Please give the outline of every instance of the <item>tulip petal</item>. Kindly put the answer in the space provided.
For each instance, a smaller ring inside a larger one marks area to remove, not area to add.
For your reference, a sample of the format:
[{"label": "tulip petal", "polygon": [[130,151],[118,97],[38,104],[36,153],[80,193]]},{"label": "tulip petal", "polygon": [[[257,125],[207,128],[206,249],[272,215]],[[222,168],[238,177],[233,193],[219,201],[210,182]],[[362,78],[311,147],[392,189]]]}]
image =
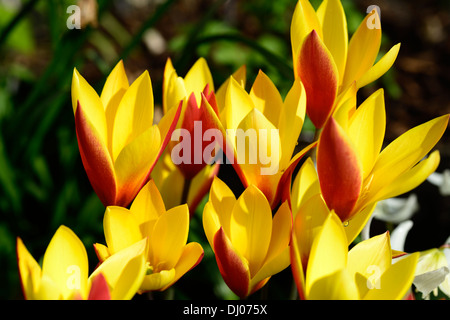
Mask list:
[{"label": "tulip petal", "polygon": [[344,269],[340,269],[333,273],[319,279],[313,283],[308,296],[308,299],[313,300],[359,300],[359,293],[354,281],[350,274]]},{"label": "tulip petal", "polygon": [[203,257],[204,253],[202,246],[198,243],[192,242],[185,245],[183,251],[178,262],[174,268],[175,269],[175,273],[174,277],[169,285],[162,287],[161,290],[165,290],[177,281],[185,274],[193,268],[199,264]]},{"label": "tulip petal", "polygon": [[154,181],[150,180],[139,192],[131,205],[130,210],[135,218],[138,224],[141,224],[148,221],[158,219],[166,210],[162,197]]},{"label": "tulip petal", "polygon": [[279,130],[256,108],[249,112],[239,125],[236,134],[236,151],[238,164],[245,176],[247,183],[256,185],[265,195],[270,204],[273,202],[276,190],[281,174],[279,162],[282,153],[279,132]]},{"label": "tulip petal", "polygon": [[369,27],[369,19],[375,19],[379,21],[378,12],[375,10],[367,15],[351,38],[349,43],[346,67],[343,79],[342,87],[345,88],[350,85],[354,81],[358,81],[373,65],[377,57],[381,42],[381,28],[377,28]]},{"label": "tulip petal", "polygon": [[115,162],[123,148],[151,127],[153,123],[153,113],[154,109],[153,102],[153,93],[151,81],[148,71],[145,71],[139,78],[135,80],[124,95],[117,109],[112,136],[112,157]]},{"label": "tulip petal", "polygon": [[213,239],[218,230],[222,227],[225,233],[229,238],[230,234],[230,228],[231,214],[236,201],[236,199],[231,189],[221,180],[217,177],[214,177],[211,186],[209,194],[209,200],[204,208],[203,215],[203,224],[205,233],[212,248],[213,246]]},{"label": "tulip petal", "polygon": [[220,272],[227,286],[237,295],[242,298],[246,297],[249,291],[250,275],[247,263],[243,259],[234,249],[230,241],[221,227],[214,237],[214,250],[217,263]]},{"label": "tulip petal", "polygon": [[72,295],[74,291],[79,291],[82,297],[87,297],[87,283],[89,267],[87,254],[84,246],[80,239],[76,236],[74,232],[65,226],[61,226],[55,233],[47,248],[43,259],[42,268],[42,274],[47,276],[52,279],[55,284],[61,291],[62,296],[66,299]]},{"label": "tulip petal", "polygon": [[164,71],[163,90],[163,110],[164,114],[167,114],[169,110],[179,105],[181,101],[185,99],[187,95],[183,79],[177,75],[170,58],[168,58],[165,67]]},{"label": "tulip petal", "polygon": [[103,274],[111,290],[110,292],[112,300],[128,300],[132,298],[140,287],[146,273],[145,255],[147,244],[147,239],[145,238],[117,252],[104,261],[90,276],[90,280],[95,279],[99,274]]},{"label": "tulip petal", "polygon": [[383,145],[386,123],[386,119],[384,99],[384,91],[379,89],[361,104],[353,115],[347,132],[354,145],[357,146],[356,151],[362,164],[363,177],[366,177],[371,171]]},{"label": "tulip petal", "polygon": [[380,154],[375,164],[372,172],[373,178],[371,185],[371,192],[375,193],[391,183],[422,159],[435,145],[442,136],[448,126],[449,115],[444,115],[417,126],[407,131],[388,145]]},{"label": "tulip petal", "polygon": [[105,111],[108,134],[108,150],[112,155],[112,133],[114,125],[114,121],[119,104],[129,87],[128,79],[124,68],[123,61],[119,61],[119,62],[108,76],[102,91],[100,98]]},{"label": "tulip petal", "polygon": [[365,207],[361,208],[359,207],[358,202],[354,210],[355,214],[352,216],[351,220],[347,221],[345,227],[345,231],[347,235],[348,242],[349,246],[356,238],[360,234],[362,230],[369,220],[375,208],[377,203],[376,202],[369,204]]},{"label": "tulip petal", "polygon": [[[225,80],[225,81],[219,88],[216,92],[216,99],[218,107],[218,112],[220,120],[221,120],[224,127],[227,128],[225,118],[224,108],[225,110],[225,103],[227,88],[229,84],[231,77],[230,77]],[[246,67],[247,66],[243,65],[241,67],[232,74],[232,78],[234,78],[244,89],[246,85]]]},{"label": "tulip petal", "polygon": [[246,258],[249,264],[250,277],[254,276],[261,266],[266,256],[269,247],[272,230],[272,213],[271,208],[264,195],[257,187],[251,185],[246,189],[238,199],[231,214],[230,231],[230,239],[236,251],[241,255]]},{"label": "tulip petal", "polygon": [[196,100],[199,105],[201,101],[201,94],[204,88],[208,85],[211,91],[214,91],[214,85],[211,73],[209,68],[205,59],[201,57],[194,64],[190,69],[184,78],[185,85],[187,96],[194,92]]},{"label": "tulip petal", "polygon": [[296,229],[296,227],[294,224],[291,237],[290,250],[290,254],[291,268],[293,276],[297,289],[300,299],[303,300],[305,299],[305,270],[302,265],[299,247],[297,238],[299,234]]},{"label": "tulip petal", "polygon": [[414,277],[415,270],[420,253],[416,252],[402,259],[391,265],[389,269],[381,275],[379,282],[379,288],[374,288],[368,291],[364,298],[367,300],[399,300],[403,298],[411,287]]},{"label": "tulip petal", "polygon": [[292,227],[291,211],[287,202],[284,202],[279,208],[275,214],[273,218],[272,225],[272,233],[270,239],[270,244],[265,259],[265,263],[271,260],[276,256],[277,256],[288,247],[290,240],[290,235]]},{"label": "tulip petal", "polygon": [[337,68],[333,58],[315,30],[313,30],[306,38],[301,49],[299,57],[297,73],[302,81],[307,95],[307,103],[306,112],[316,128],[322,128],[332,111],[336,97],[338,88],[339,76]]},{"label": "tulip petal", "polygon": [[[297,3],[292,17],[290,29],[290,34],[292,50],[292,55],[294,58],[294,71],[298,69],[297,62],[298,64],[297,58],[305,38],[312,30],[316,30],[322,39],[322,29],[319,20],[313,7],[309,1],[305,0],[299,0]],[[295,73],[295,74],[297,78],[297,73]]]},{"label": "tulip petal", "polygon": [[379,78],[389,70],[394,63],[397,57],[398,53],[400,49],[400,43],[393,46],[381,59],[366,72],[360,78],[356,83],[357,88],[361,88],[374,81]]},{"label": "tulip petal", "polygon": [[139,241],[143,238],[139,229],[139,226],[136,220],[130,211],[125,208],[114,206],[110,206],[106,208],[103,223],[106,243],[108,247],[109,252],[113,254],[125,248],[126,248]]},{"label": "tulip petal", "polygon": [[412,190],[418,186],[423,182],[438,168],[440,161],[440,155],[438,149],[430,154],[428,158],[420,162],[409,170],[397,177],[397,179],[391,183],[380,190],[377,194],[373,195],[372,199],[377,201],[395,197],[399,195],[403,194]]},{"label": "tulip petal", "polygon": [[71,90],[73,111],[75,115],[79,104],[83,106],[85,116],[95,129],[98,134],[98,139],[101,144],[107,146],[107,125],[104,108],[102,102],[97,93],[79,73],[76,69],[74,69]]},{"label": "tulip petal", "polygon": [[105,144],[104,145],[96,129],[89,120],[84,112],[84,107],[79,103],[75,115],[75,122],[78,144],[83,165],[90,182],[94,190],[99,198],[105,206],[111,205],[115,203],[117,190],[115,173],[113,164],[109,153]]},{"label": "tulip petal", "polygon": [[295,218],[294,223],[296,238],[299,261],[302,265],[304,270],[306,270],[313,242],[330,213],[320,194],[316,194],[306,201],[299,210]]},{"label": "tulip petal", "polygon": [[380,275],[386,271],[391,265],[392,258],[391,253],[390,238],[388,232],[373,237],[367,240],[358,243],[348,252],[348,264],[347,269],[353,278],[357,272],[367,278],[371,276],[373,272],[373,267],[377,267],[377,271]]},{"label": "tulip petal", "polygon": [[305,117],[306,107],[306,93],[303,85],[300,79],[296,79],[293,84],[286,97],[280,113],[278,124],[274,124],[279,128],[279,132],[282,152],[279,166],[281,170],[287,168],[297,144],[300,133],[302,129]]},{"label": "tulip petal", "polygon": [[225,113],[226,129],[237,129],[242,120],[254,107],[253,102],[243,87],[231,76],[228,85],[226,89],[225,102]]},{"label": "tulip petal", "polygon": [[195,214],[196,209],[202,200],[209,191],[214,177],[218,175],[220,164],[216,163],[216,164],[205,166],[205,168],[196,175],[192,180],[189,190],[187,200],[191,217]]},{"label": "tulip petal", "polygon": [[91,289],[90,289],[89,293],[88,300],[110,300],[111,296],[107,281],[102,273],[99,273],[92,281]]},{"label": "tulip petal", "polygon": [[347,22],[344,10],[340,1],[336,0],[324,0],[320,5],[317,11],[318,18],[322,27],[323,35],[323,41],[333,57],[333,59],[336,64],[339,76],[340,75],[339,86],[342,82],[346,64],[348,45],[348,37]]},{"label": "tulip petal", "polygon": [[313,242],[307,268],[306,285],[306,295],[308,296],[313,284],[320,279],[346,267],[347,263],[347,252],[348,254],[347,240],[344,229],[340,220],[332,211],[325,221],[321,229],[316,236]]},{"label": "tulip petal", "polygon": [[320,185],[324,199],[330,209],[334,209],[342,221],[347,221],[351,216],[352,211],[361,192],[362,178],[362,174],[360,161],[350,140],[342,129],[333,118],[330,118],[321,135],[319,140],[317,154],[317,168]]},{"label": "tulip petal", "polygon": [[35,294],[39,289],[40,280],[41,274],[41,269],[39,265],[29,252],[23,243],[22,238],[17,238],[17,246],[16,244],[17,258],[18,266],[21,284],[25,300],[32,300],[36,298]]},{"label": "tulip petal", "polygon": [[303,204],[314,195],[320,194],[320,187],[316,170],[313,162],[311,158],[308,158],[300,168],[296,176],[292,185],[292,189],[291,193],[292,197],[291,200],[292,212],[294,219],[298,212],[298,211]]},{"label": "tulip petal", "polygon": [[150,237],[150,247],[149,251],[151,264],[154,268],[155,273],[161,270],[170,270],[177,264],[187,240],[189,227],[189,213],[187,205],[185,204],[170,209],[157,220],[154,226],[153,232]]},{"label": "tulip petal", "polygon": [[279,123],[280,111],[282,109],[283,101],[277,89],[269,77],[263,72],[260,69],[258,73],[250,91],[249,95],[252,100],[255,107],[275,126]]},{"label": "tulip petal", "polygon": [[157,125],[153,125],[130,143],[124,147],[118,156],[114,165],[118,184],[119,191],[116,204],[125,207],[132,201],[139,191],[142,186],[146,183],[149,173],[156,162],[161,145],[161,136]]},{"label": "tulip petal", "polygon": [[174,268],[168,270],[162,270],[156,273],[154,273],[145,276],[143,282],[141,286],[140,292],[153,291],[159,290],[162,291],[166,287],[170,286],[173,282],[176,272]]}]

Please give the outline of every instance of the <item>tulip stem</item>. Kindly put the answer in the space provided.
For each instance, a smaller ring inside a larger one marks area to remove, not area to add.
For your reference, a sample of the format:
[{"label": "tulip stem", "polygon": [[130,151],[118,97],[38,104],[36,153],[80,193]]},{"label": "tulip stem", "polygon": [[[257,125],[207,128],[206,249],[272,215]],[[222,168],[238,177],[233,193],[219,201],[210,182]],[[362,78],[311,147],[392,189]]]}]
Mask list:
[{"label": "tulip stem", "polygon": [[191,185],[192,179],[190,178],[186,178],[184,181],[183,191],[181,200],[181,204],[184,204],[188,202],[188,198],[189,190]]}]

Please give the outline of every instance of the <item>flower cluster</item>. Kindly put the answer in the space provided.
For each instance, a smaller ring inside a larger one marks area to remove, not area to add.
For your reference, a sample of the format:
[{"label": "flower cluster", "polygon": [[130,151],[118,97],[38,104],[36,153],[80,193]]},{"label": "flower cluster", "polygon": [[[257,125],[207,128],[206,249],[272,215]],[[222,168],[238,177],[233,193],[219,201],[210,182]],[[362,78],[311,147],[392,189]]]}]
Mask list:
[{"label": "flower cluster", "polygon": [[[211,247],[224,282],[239,298],[245,298],[265,286],[272,276],[290,266],[300,299],[404,299],[413,283],[420,254],[392,250],[388,232],[354,243],[356,239],[370,219],[377,202],[409,192],[427,179],[436,169],[440,160],[438,151],[432,151],[448,126],[449,115],[444,115],[409,130],[384,147],[386,116],[383,90],[379,89],[358,106],[357,90],[377,79],[393,65],[400,48],[398,43],[376,62],[381,42],[381,29],[377,10],[370,12],[349,41],[345,13],[339,0],[324,0],[316,11],[307,0],[299,0],[292,17],[291,38],[294,73],[291,87],[284,98],[266,73],[260,71],[248,91],[245,65],[236,71],[216,90],[206,59],[200,58],[183,78],[178,75],[169,58],[164,73],[162,98],[163,117],[155,121],[153,89],[149,73],[145,72],[130,85],[122,61],[110,72],[100,96],[75,69],[72,84],[72,103],[79,149],[83,165],[92,187],[106,208],[103,223],[105,242],[93,244],[100,264],[89,276],[87,253],[83,243],[67,226],[61,226],[50,241],[41,267],[30,254],[19,237],[17,243],[18,263],[25,299],[130,299],[144,292],[166,290],[202,261],[205,244]],[[205,196],[202,221],[208,243],[188,242],[190,219]],[[217,176],[223,163],[231,164],[245,190],[239,195]],[[296,151],[297,142],[307,116],[316,128],[316,140],[302,150]]]}]

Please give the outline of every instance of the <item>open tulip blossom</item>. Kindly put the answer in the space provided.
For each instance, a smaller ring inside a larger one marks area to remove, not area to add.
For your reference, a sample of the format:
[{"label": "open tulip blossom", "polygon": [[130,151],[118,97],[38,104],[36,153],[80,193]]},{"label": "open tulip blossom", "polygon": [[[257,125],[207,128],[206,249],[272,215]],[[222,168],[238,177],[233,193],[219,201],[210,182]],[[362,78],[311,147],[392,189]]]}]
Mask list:
[{"label": "open tulip blossom", "polygon": [[[380,15],[376,8],[369,12],[349,40],[346,15],[340,0],[324,0],[316,10],[308,0],[298,0],[290,25],[290,47],[293,56],[285,58],[293,67],[293,74],[283,92],[267,71],[259,70],[248,87],[246,65],[241,66],[218,86],[205,58],[199,57],[183,77],[178,76],[170,57],[166,61],[162,79],[161,104],[155,104],[150,71],[144,71],[130,84],[122,60],[111,70],[99,95],[76,68],[72,73],[71,100],[75,123],[73,139],[77,138],[82,164],[93,190],[105,208],[100,235],[104,234],[104,241],[93,241],[93,249],[98,259],[96,268],[90,272],[84,242],[64,224],[57,229],[41,260],[33,258],[21,238],[17,236],[16,253],[24,299],[131,299],[136,296],[140,299],[184,285],[201,292],[207,281],[188,282],[191,273],[206,270],[205,279],[215,279],[223,285],[208,289],[228,291],[228,297],[246,299],[268,288],[268,283],[284,271],[289,277],[288,296],[297,299],[404,299],[411,297],[415,283],[435,291],[432,271],[440,270],[441,291],[449,294],[447,248],[420,252],[409,252],[391,246],[392,234],[387,230],[371,237],[361,231],[369,224],[377,203],[412,191],[436,171],[440,163],[440,153],[435,149],[448,127],[449,115],[444,113],[407,130],[392,141],[384,141],[387,127],[384,89],[377,89],[361,102],[357,98],[359,89],[378,79],[393,66],[401,45],[395,45],[378,59],[382,37]],[[241,189],[236,189],[220,175],[221,164],[229,164]],[[315,134],[313,139],[298,145],[307,120]],[[156,117],[155,106],[161,106],[161,118]],[[212,264],[202,270],[206,259]],[[91,242],[92,237],[80,238]]]}]

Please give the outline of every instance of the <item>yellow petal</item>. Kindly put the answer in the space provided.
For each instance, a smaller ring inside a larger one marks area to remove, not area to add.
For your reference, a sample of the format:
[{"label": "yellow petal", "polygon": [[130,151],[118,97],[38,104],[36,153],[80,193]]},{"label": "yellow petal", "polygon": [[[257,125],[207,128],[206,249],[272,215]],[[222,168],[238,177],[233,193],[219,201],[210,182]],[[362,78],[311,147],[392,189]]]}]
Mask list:
[{"label": "yellow petal", "polygon": [[230,227],[231,213],[236,202],[236,199],[231,189],[221,180],[217,177],[214,177],[211,186],[209,194],[209,200],[205,206],[203,213],[203,224],[206,235],[211,246],[214,236],[222,225],[224,231],[227,236],[230,236]]},{"label": "yellow petal", "polygon": [[198,243],[192,242],[183,247],[183,251],[178,262],[174,268],[175,270],[175,274],[173,278],[169,284],[161,288],[161,290],[165,290],[198,264],[201,260],[203,256],[204,252],[202,246]]},{"label": "yellow petal", "polygon": [[343,226],[341,221],[334,212],[331,212],[325,221],[321,229],[316,236],[313,242],[307,268],[306,283],[306,295],[308,296],[313,284],[320,279],[346,267],[347,263],[347,240]]},{"label": "yellow petal", "polygon": [[273,201],[278,183],[281,176],[279,160],[282,152],[279,134],[279,130],[272,125],[262,113],[255,108],[241,121],[236,132],[236,144],[237,162],[244,173],[247,183],[256,185],[265,195],[270,204]]},{"label": "yellow petal", "polygon": [[377,201],[398,196],[412,190],[418,186],[423,182],[437,169],[440,162],[440,155],[438,149],[429,155],[426,159],[420,162],[412,168],[399,176],[391,183],[380,190],[377,194],[373,195],[372,200]]},{"label": "yellow petal", "polygon": [[143,237],[140,232],[138,224],[133,215],[125,208],[114,206],[110,206],[106,208],[103,223],[106,243],[111,254],[115,253],[143,239]]},{"label": "yellow petal", "polygon": [[304,202],[295,216],[294,225],[296,237],[298,254],[299,255],[300,263],[302,263],[303,269],[307,268],[308,259],[309,259],[313,242],[330,213],[320,194],[316,194]]},{"label": "yellow petal", "polygon": [[79,291],[82,297],[87,297],[87,283],[89,267],[87,254],[84,246],[80,239],[76,236],[74,232],[65,226],[60,226],[51,240],[46,250],[43,261],[42,270],[42,274],[47,276],[52,279],[56,286],[61,290],[62,296],[66,299],[72,295],[74,291]]},{"label": "yellow petal", "polygon": [[230,239],[236,251],[241,255],[246,258],[249,264],[250,276],[254,276],[261,266],[266,256],[269,247],[272,230],[272,213],[271,208],[264,195],[259,189],[252,185],[246,189],[238,199],[234,207],[231,215],[230,232]]},{"label": "yellow petal", "polygon": [[192,92],[195,94],[197,105],[200,105],[201,99],[201,94],[206,86],[209,85],[209,90],[214,92],[214,85],[211,73],[206,61],[204,58],[199,58],[194,64],[188,72],[184,78],[184,81],[187,95],[189,96]]},{"label": "yellow petal", "polygon": [[286,97],[280,113],[278,124],[275,124],[279,130],[280,139],[282,152],[280,162],[280,170],[284,170],[288,165],[297,144],[298,139],[303,126],[306,112],[306,95],[304,87],[300,79],[296,79]]},{"label": "yellow petal", "polygon": [[141,286],[141,290],[145,292],[146,291],[152,291],[161,290],[166,287],[170,285],[172,283],[175,276],[176,272],[174,268],[173,268],[169,270],[162,270],[159,272],[148,275],[145,276],[143,282]]},{"label": "yellow petal", "polygon": [[127,206],[131,202],[147,179],[151,169],[156,161],[159,154],[161,143],[161,137],[157,125],[154,125],[124,147],[118,156],[114,165],[119,188],[117,199],[117,205]]},{"label": "yellow petal", "polygon": [[372,172],[373,178],[371,185],[372,192],[377,192],[389,184],[406,171],[408,170],[424,157],[435,145],[441,137],[446,129],[448,124],[449,116],[445,115],[427,122],[411,129],[406,132],[389,144],[380,154],[375,164]]},{"label": "yellow petal", "polygon": [[182,253],[183,247],[185,246],[187,239],[189,227],[189,211],[187,205],[185,204],[168,210],[155,223],[152,235],[150,237],[150,262],[154,268],[154,272],[158,272],[161,270],[170,270],[176,265]]},{"label": "yellow petal", "polygon": [[[225,111],[224,113],[225,105],[225,99],[227,88],[231,78],[227,78],[225,81],[219,88],[216,92],[216,100],[219,112],[219,117],[222,122],[223,125],[226,129],[225,116]],[[246,67],[247,66],[243,65],[231,75],[243,88],[245,88],[246,84]]]},{"label": "yellow petal", "polygon": [[172,62],[170,58],[168,58],[165,67],[164,71],[163,88],[163,111],[165,115],[170,109],[179,105],[180,101],[184,99],[187,95],[185,88],[184,81],[181,77],[178,76],[173,66]]},{"label": "yellow petal", "polygon": [[292,223],[291,212],[289,205],[286,200],[279,208],[275,214],[273,218],[272,225],[272,233],[270,239],[270,243],[265,260],[265,263],[271,260],[278,255],[288,247],[290,240],[290,235],[292,227]]},{"label": "yellow petal", "polygon": [[352,277],[357,273],[359,273],[367,278],[368,278],[372,275],[374,266],[377,266],[377,272],[384,273],[391,265],[391,260],[392,260],[389,234],[386,232],[380,235],[375,236],[367,240],[358,243],[348,252],[348,265],[347,269]]},{"label": "yellow petal", "polygon": [[326,46],[332,55],[335,63],[337,67],[340,80],[339,86],[342,82],[346,64],[348,45],[348,37],[347,22],[344,10],[340,1],[336,0],[326,0],[322,2],[317,11],[318,18],[322,27],[323,35],[323,40]]},{"label": "yellow petal", "polygon": [[250,285],[250,290],[254,289],[254,288],[260,284],[260,282],[280,272],[289,267],[290,263],[289,247],[287,245],[283,251],[278,254],[278,255],[273,257],[265,263],[257,273],[251,280]]},{"label": "yellow petal", "polygon": [[145,255],[147,242],[147,239],[143,239],[135,243],[112,255],[99,266],[91,275],[89,279],[92,281],[98,274],[102,273],[106,280],[111,291],[111,300],[128,300],[132,298],[140,287],[146,273]]},{"label": "yellow petal", "polygon": [[106,146],[108,145],[107,141],[107,123],[104,108],[102,102],[97,93],[79,73],[75,68],[74,70],[71,89],[73,112],[75,113],[79,102],[84,107],[83,111],[86,115],[87,118],[92,124],[97,131],[101,143]]},{"label": "yellow petal", "polygon": [[308,296],[308,300],[355,300],[359,299],[359,295],[358,290],[351,276],[346,269],[340,269],[329,275],[321,278],[316,281],[312,286]]},{"label": "yellow petal", "polygon": [[378,54],[381,41],[381,28],[369,28],[368,23],[369,19],[373,19],[372,15],[376,15],[375,19],[379,19],[377,11],[375,9],[374,12],[367,15],[351,38],[349,43],[346,67],[342,85],[343,89],[350,85],[354,81],[358,81],[373,65]]},{"label": "yellow petal", "polygon": [[[348,244],[350,245],[360,233],[370,218],[377,203],[375,202],[361,208],[357,204],[355,209],[355,213],[352,217],[351,220],[347,221],[345,228],[346,236],[347,234]],[[362,203],[364,202],[364,198],[361,202]]]},{"label": "yellow petal", "polygon": [[299,0],[296,5],[291,22],[290,33],[292,50],[294,66],[293,70],[297,70],[298,56],[301,47],[305,38],[312,30],[316,30],[316,31],[322,39],[322,29],[318,18],[314,9],[309,1],[305,0]]},{"label": "yellow petal", "polygon": [[400,43],[394,46],[374,65],[358,80],[356,84],[357,88],[363,87],[379,78],[388,71],[395,61],[397,57],[398,53],[400,49]]},{"label": "yellow petal", "polygon": [[17,258],[19,273],[25,299],[30,300],[35,299],[35,294],[38,290],[40,285],[41,269],[39,265],[29,252],[23,243],[22,238],[17,238]]},{"label": "yellow petal", "polygon": [[124,147],[152,126],[153,122],[153,112],[154,108],[153,103],[153,94],[151,80],[148,71],[145,71],[140,77],[133,82],[123,97],[117,109],[116,116],[114,122],[112,148],[112,158],[115,160]]},{"label": "yellow petal", "polygon": [[274,126],[278,125],[280,114],[283,104],[283,102],[279,92],[269,77],[264,73],[260,70],[256,78],[250,91],[249,95],[252,100],[254,105]]},{"label": "yellow petal", "polygon": [[225,103],[225,111],[226,129],[237,129],[239,124],[246,115],[254,108],[254,104],[245,90],[233,77],[230,77],[230,80],[226,90]]},{"label": "yellow petal", "polygon": [[315,195],[320,194],[320,187],[318,179],[316,170],[313,162],[311,158],[308,158],[300,168],[295,178],[292,186],[291,199],[292,213],[294,217],[297,215],[298,211],[305,202]]},{"label": "yellow petal", "polygon": [[135,218],[139,224],[152,220],[156,220],[160,216],[166,211],[164,203],[161,195],[154,181],[151,180],[141,189],[131,205],[130,210]]},{"label": "yellow petal", "polygon": [[351,119],[348,130],[348,134],[353,143],[356,147],[355,149],[361,161],[364,178],[370,173],[377,158],[380,152],[384,139],[386,123],[386,119],[384,99],[384,91],[379,89],[362,103],[355,112]]},{"label": "yellow petal", "polygon": [[373,287],[364,297],[364,299],[371,300],[398,300],[403,299],[411,287],[418,259],[420,254],[416,252],[400,260],[392,265],[386,272],[382,274],[379,283],[379,288]]}]

